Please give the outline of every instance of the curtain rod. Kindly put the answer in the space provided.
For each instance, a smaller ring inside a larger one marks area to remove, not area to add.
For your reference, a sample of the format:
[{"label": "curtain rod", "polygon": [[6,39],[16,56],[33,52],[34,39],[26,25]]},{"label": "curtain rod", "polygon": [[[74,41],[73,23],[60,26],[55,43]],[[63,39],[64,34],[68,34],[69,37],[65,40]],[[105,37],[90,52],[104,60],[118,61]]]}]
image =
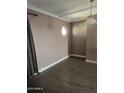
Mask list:
[{"label": "curtain rod", "polygon": [[29,12],[27,12],[27,14],[35,16],[38,16],[38,14]]}]

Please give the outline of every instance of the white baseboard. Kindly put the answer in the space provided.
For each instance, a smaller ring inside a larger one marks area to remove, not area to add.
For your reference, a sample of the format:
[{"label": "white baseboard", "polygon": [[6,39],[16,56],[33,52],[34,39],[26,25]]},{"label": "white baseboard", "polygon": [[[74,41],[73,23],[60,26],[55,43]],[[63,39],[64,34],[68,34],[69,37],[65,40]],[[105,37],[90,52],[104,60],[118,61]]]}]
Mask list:
[{"label": "white baseboard", "polygon": [[79,55],[75,54],[70,54],[70,56],[73,56],[82,58],[86,58],[86,56]]},{"label": "white baseboard", "polygon": [[69,57],[70,56],[67,56],[63,58],[47,66],[39,70],[39,72],[42,72],[55,65],[61,62]]},{"label": "white baseboard", "polygon": [[97,61],[91,60],[86,59],[86,62],[95,63],[97,63]]},{"label": "white baseboard", "polygon": [[34,75],[37,75],[39,73],[34,73]]}]

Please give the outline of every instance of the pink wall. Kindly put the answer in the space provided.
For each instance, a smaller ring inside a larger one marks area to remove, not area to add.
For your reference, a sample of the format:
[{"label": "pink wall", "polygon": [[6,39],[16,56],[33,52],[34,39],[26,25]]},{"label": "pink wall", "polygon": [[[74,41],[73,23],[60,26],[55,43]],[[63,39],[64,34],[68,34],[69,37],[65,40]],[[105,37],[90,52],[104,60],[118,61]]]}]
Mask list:
[{"label": "pink wall", "polygon": [[[61,33],[61,29],[63,25],[67,25],[66,26],[69,32],[70,30],[70,24],[66,22],[62,21],[44,14],[38,13],[38,16],[36,16],[28,15],[29,20],[31,27],[34,39],[35,46],[36,48],[36,52],[38,64],[38,68],[39,70],[43,67],[45,67],[51,64],[52,64],[57,61],[64,57],[68,56],[68,36],[67,34],[64,38],[63,35]],[[35,13],[37,13],[36,11]]]}]

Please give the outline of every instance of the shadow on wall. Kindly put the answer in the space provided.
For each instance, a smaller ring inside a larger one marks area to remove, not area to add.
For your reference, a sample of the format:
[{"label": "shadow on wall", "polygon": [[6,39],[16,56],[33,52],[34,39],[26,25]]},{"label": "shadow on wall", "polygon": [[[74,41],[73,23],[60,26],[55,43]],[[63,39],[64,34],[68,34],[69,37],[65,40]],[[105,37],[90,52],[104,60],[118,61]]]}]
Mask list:
[{"label": "shadow on wall", "polygon": [[[90,23],[86,21],[82,21],[78,22],[73,22],[72,25],[71,41],[71,54],[80,56],[85,57],[86,57],[86,61],[95,62],[96,64],[97,58],[97,25],[96,21],[94,21],[91,23]],[[92,17],[96,19],[96,16],[94,16]]]}]

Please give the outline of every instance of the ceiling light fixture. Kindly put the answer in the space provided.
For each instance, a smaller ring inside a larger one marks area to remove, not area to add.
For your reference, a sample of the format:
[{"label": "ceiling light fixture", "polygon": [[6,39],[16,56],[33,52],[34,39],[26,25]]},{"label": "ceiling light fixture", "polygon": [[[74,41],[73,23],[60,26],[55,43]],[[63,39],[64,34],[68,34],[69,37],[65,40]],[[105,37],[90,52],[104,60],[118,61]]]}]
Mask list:
[{"label": "ceiling light fixture", "polygon": [[90,16],[87,17],[87,23],[96,23],[96,19],[92,16],[92,3],[96,0],[90,0],[91,5],[90,8]]}]

